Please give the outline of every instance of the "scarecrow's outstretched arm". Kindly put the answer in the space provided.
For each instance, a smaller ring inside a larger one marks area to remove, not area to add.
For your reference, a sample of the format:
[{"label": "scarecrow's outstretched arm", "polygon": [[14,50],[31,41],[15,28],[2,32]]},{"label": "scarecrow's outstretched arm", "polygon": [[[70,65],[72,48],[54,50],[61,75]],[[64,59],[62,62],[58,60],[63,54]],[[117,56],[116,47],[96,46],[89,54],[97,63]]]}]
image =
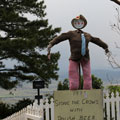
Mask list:
[{"label": "scarecrow's outstretched arm", "polygon": [[92,42],[101,47],[105,50],[106,54],[107,53],[109,52],[108,47],[108,45],[100,39],[96,37],[91,37],[91,42]]},{"label": "scarecrow's outstretched arm", "polygon": [[57,44],[70,38],[70,32],[66,32],[68,33],[63,33],[59,36],[56,37],[51,41],[48,43],[51,44],[53,47],[56,43]]},{"label": "scarecrow's outstretched arm", "polygon": [[114,2],[119,5],[120,5],[120,0],[109,0],[113,2]]},{"label": "scarecrow's outstretched arm", "polygon": [[70,32],[66,32],[68,33],[63,33],[59,36],[55,37],[51,42],[50,40],[48,47],[47,46],[48,55],[48,59],[50,57],[50,53],[51,49],[54,45],[66,40],[69,39],[70,35],[71,35]]}]

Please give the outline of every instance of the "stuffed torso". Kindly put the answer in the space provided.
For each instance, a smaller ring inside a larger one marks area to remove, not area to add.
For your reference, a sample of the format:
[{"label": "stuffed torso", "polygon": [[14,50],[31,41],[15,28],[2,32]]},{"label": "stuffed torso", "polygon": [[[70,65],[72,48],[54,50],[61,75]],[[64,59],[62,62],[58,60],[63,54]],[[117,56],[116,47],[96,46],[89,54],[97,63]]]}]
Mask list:
[{"label": "stuffed torso", "polygon": [[[59,36],[53,39],[50,43],[53,47],[54,45],[59,43],[60,42],[64,41],[65,40],[69,40],[71,54],[70,59],[76,61],[80,61],[82,59],[89,60],[89,51],[88,46],[89,42],[92,42],[105,49],[108,47],[106,43],[105,43],[101,40],[98,38],[93,37],[88,33],[82,31],[74,30],[75,31],[70,31],[66,33],[63,33]],[[81,45],[82,43],[81,34],[84,34],[86,41],[86,52],[84,56],[81,55]]]},{"label": "stuffed torso", "polygon": [[[89,59],[89,53],[88,44],[90,40],[90,35],[86,33],[75,30],[76,31],[71,31],[69,32],[70,36],[69,41],[70,45],[70,49],[71,53],[70,59],[75,61],[79,61],[83,58],[85,59]],[[81,48],[82,44],[81,33],[84,33],[86,40],[86,54],[83,56],[81,54]]]}]

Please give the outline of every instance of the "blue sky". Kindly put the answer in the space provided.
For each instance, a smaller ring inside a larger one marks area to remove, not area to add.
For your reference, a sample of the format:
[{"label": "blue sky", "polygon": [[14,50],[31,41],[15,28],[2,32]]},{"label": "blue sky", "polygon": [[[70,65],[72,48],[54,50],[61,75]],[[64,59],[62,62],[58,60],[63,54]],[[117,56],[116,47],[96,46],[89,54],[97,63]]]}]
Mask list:
[{"label": "blue sky", "polygon": [[[66,32],[70,30],[74,30],[74,29],[71,25],[71,21],[72,19],[80,14],[82,14],[86,17],[88,22],[87,26],[82,30],[89,33],[93,36],[98,37],[109,45],[109,50],[114,54],[112,55],[117,55],[119,51],[116,50],[114,42],[118,42],[119,43],[120,36],[115,32],[111,29],[110,25],[111,25],[116,22],[115,15],[116,17],[116,13],[115,8],[118,7],[117,5],[109,0],[45,0],[45,4],[47,5],[46,13],[47,11],[47,16],[46,16],[49,20],[49,24],[52,24],[54,28],[55,27],[61,27],[62,29],[61,33]],[[103,49],[96,45],[92,43],[89,44],[91,63],[91,68],[94,69],[112,69],[107,60],[106,59],[105,53]],[[59,66],[61,71],[67,70],[68,68],[68,61],[70,54],[69,45],[68,41],[65,41],[61,43],[57,45],[56,45],[52,48],[52,52],[56,52],[59,51],[61,55],[59,62]]]}]

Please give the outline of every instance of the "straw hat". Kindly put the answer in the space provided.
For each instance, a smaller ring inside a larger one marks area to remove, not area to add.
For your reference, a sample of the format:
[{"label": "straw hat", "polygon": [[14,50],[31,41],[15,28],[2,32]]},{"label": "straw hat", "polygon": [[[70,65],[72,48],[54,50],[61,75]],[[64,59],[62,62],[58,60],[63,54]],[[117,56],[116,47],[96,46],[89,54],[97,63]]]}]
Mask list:
[{"label": "straw hat", "polygon": [[[72,19],[71,23],[74,28],[76,29],[80,29],[84,28],[87,24],[87,20],[86,19],[83,15],[81,15],[77,16],[77,17]],[[79,25],[77,24],[76,23],[76,22],[80,24]]]}]

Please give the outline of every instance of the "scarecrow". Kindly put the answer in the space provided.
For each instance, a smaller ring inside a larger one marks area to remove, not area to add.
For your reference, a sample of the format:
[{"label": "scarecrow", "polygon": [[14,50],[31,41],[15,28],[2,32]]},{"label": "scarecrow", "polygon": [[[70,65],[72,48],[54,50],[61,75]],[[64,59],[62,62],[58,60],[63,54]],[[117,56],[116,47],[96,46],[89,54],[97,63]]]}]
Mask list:
[{"label": "scarecrow", "polygon": [[88,45],[90,41],[91,42],[103,48],[107,54],[109,52],[108,47],[108,45],[104,42],[98,38],[92,36],[88,33],[81,30],[87,25],[87,21],[85,17],[82,15],[80,15],[75,18],[73,18],[71,22],[72,26],[77,30],[71,31],[69,31],[60,35],[56,37],[51,41],[50,40],[49,44],[47,48],[48,52],[48,57],[50,60],[50,52],[52,47],[57,44],[63,41],[68,40],[69,40],[71,55],[69,59],[69,89],[71,90],[75,90],[79,89],[81,83],[80,80],[80,67],[82,68],[83,74],[83,89],[88,90],[92,89],[92,81],[91,74],[90,61]]}]

